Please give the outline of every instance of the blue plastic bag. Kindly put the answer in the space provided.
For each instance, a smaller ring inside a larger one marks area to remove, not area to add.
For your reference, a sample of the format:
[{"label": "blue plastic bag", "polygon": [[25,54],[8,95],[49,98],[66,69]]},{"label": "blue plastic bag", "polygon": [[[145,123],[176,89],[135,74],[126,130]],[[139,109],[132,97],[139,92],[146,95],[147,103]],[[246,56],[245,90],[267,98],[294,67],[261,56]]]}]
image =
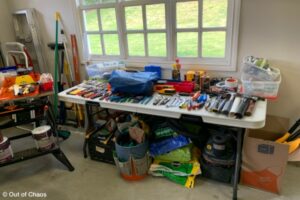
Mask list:
[{"label": "blue plastic bag", "polygon": [[152,143],[150,145],[150,150],[149,148],[150,154],[150,155],[154,157],[160,155],[164,154],[187,145],[190,143],[190,140],[186,137],[182,135],[180,135],[178,136],[169,138],[158,142]]},{"label": "blue plastic bag", "polygon": [[109,80],[110,86],[111,84],[112,93],[119,93],[137,95],[151,95],[153,91],[153,81],[157,80],[159,78],[158,77],[157,73],[153,72],[128,72],[120,70],[117,70],[113,71]]}]

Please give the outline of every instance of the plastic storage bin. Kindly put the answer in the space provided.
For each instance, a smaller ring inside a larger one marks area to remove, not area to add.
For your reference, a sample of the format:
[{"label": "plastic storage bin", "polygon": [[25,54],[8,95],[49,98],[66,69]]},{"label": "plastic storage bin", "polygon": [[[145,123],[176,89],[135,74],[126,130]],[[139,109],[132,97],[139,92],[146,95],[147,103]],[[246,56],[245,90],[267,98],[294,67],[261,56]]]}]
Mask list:
[{"label": "plastic storage bin", "polygon": [[281,77],[280,74],[277,81],[257,81],[252,79],[251,77],[244,74],[243,74],[241,79],[242,83],[243,91],[244,94],[256,96],[265,98],[270,99],[276,99],[281,81]]},{"label": "plastic storage bin", "polygon": [[272,70],[267,70],[263,68],[259,67],[254,64],[244,61],[243,63],[243,67],[242,69],[243,73],[249,76],[251,76],[257,80],[264,81],[274,81],[279,79],[280,74],[280,70],[276,68],[269,68]]},{"label": "plastic storage bin", "polygon": [[162,76],[161,75],[161,67],[160,66],[150,65],[149,66],[145,66],[144,68],[145,72],[156,72],[159,78],[160,80]]},{"label": "plastic storage bin", "polygon": [[107,62],[103,62],[86,66],[86,71],[89,78],[90,79],[101,79],[107,75],[108,75],[114,70],[125,68],[125,64],[123,62],[117,61],[109,61]]}]

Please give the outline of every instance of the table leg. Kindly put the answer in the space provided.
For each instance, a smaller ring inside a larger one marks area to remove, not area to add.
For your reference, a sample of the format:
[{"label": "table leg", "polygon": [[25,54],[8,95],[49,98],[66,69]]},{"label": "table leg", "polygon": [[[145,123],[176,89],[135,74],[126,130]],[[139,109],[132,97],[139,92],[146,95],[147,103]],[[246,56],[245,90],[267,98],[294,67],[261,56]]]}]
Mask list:
[{"label": "table leg", "polygon": [[60,149],[56,149],[58,150],[54,150],[52,153],[56,159],[60,161],[63,164],[70,170],[68,171],[74,171],[74,168],[65,155]]},{"label": "table leg", "polygon": [[237,144],[236,159],[235,168],[233,184],[233,200],[237,200],[237,195],[238,185],[240,174],[241,163],[242,145],[243,137],[245,129],[241,128],[242,129],[238,129],[237,134]]},{"label": "table leg", "polygon": [[83,147],[83,152],[84,158],[87,158],[87,137],[86,137],[88,133],[89,128],[91,123],[90,114],[89,116],[90,107],[86,102],[85,107],[84,113],[85,117],[85,125],[84,127],[85,131],[85,135]]}]

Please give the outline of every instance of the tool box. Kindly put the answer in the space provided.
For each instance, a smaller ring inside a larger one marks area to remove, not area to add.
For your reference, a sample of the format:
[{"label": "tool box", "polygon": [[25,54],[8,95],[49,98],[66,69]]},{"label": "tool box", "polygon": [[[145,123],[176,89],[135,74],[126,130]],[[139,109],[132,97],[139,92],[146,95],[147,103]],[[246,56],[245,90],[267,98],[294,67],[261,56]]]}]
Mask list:
[{"label": "tool box", "polygon": [[99,133],[100,132],[97,132],[91,136],[88,140],[88,148],[90,156],[91,159],[97,161],[103,162],[111,164],[114,164],[113,152],[115,148],[115,143],[112,138],[113,137],[109,138],[107,143],[102,142],[102,139],[98,137],[100,136],[101,137]]}]

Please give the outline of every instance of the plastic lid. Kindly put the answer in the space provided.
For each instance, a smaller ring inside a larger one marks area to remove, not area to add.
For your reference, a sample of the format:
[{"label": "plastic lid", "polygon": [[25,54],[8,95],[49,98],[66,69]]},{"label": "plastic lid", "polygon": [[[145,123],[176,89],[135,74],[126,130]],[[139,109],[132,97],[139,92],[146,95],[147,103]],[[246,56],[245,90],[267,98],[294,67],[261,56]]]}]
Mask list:
[{"label": "plastic lid", "polygon": [[46,125],[45,126],[41,126],[36,128],[33,130],[32,129],[32,134],[41,134],[46,132],[50,130],[52,128],[50,126]]}]

